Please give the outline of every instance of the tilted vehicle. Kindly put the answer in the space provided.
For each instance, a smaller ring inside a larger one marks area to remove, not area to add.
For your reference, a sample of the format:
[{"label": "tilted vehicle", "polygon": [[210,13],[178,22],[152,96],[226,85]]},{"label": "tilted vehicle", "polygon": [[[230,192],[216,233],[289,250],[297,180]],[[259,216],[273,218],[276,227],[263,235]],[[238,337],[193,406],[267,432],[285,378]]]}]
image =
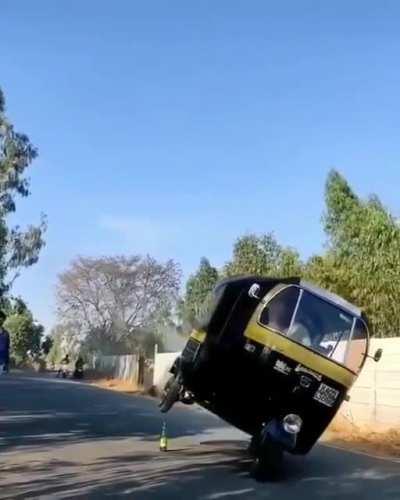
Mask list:
[{"label": "tilted vehicle", "polygon": [[[246,276],[227,279],[217,285],[205,304],[203,318],[198,321],[183,350],[171,369],[172,375],[165,388],[160,405],[162,413],[168,411],[177,400],[187,403],[198,403],[234,426],[252,436],[250,448],[254,456],[253,475],[274,474],[279,468],[283,452],[305,454],[309,452],[335,415],[361,370],[368,356],[369,334],[366,317],[358,308],[336,295],[304,282],[298,278],[280,279]],[[382,353],[379,349],[374,358],[377,362]]]}]

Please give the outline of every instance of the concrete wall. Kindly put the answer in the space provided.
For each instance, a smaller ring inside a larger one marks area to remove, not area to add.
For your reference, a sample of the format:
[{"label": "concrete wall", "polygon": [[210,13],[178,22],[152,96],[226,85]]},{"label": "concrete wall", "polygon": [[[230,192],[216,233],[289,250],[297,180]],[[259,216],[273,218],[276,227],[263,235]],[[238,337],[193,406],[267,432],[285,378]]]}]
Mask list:
[{"label": "concrete wall", "polygon": [[113,356],[95,356],[92,361],[92,369],[101,374],[122,380],[136,382],[138,375],[138,359],[136,355],[119,355]]},{"label": "concrete wall", "polygon": [[[368,359],[359,378],[350,393],[350,401],[344,403],[340,411],[348,418],[355,422],[363,422],[389,424],[400,424],[400,337],[391,339],[375,339],[371,341],[370,354],[373,355],[376,349],[383,348],[383,355],[380,362],[376,363],[372,360]],[[153,383],[157,390],[161,390],[169,376],[168,371],[174,360],[181,353],[161,353],[155,355]]]},{"label": "concrete wall", "polygon": [[345,416],[355,422],[377,423],[388,424],[400,424],[400,338],[395,338],[391,339],[375,339],[371,340],[370,353],[372,356],[377,348],[383,348],[383,354],[381,360],[377,363],[370,359],[368,359],[360,376],[350,392],[350,401],[342,406],[341,411]]}]

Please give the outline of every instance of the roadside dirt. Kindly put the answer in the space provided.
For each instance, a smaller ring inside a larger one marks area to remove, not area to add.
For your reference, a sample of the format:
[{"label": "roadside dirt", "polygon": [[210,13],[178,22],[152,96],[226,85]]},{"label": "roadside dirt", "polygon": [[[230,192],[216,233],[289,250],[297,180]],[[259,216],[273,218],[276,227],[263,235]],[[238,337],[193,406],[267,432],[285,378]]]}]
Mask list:
[{"label": "roadside dirt", "polygon": [[364,425],[356,425],[344,417],[339,414],[333,421],[322,438],[324,442],[343,447],[368,453],[375,456],[388,457],[400,459],[400,429],[382,425],[378,426]]},{"label": "roadside dirt", "polygon": [[132,382],[125,381],[117,379],[109,378],[101,378],[97,379],[90,379],[85,381],[99,387],[121,392],[133,394],[140,393],[142,392],[138,386]]}]

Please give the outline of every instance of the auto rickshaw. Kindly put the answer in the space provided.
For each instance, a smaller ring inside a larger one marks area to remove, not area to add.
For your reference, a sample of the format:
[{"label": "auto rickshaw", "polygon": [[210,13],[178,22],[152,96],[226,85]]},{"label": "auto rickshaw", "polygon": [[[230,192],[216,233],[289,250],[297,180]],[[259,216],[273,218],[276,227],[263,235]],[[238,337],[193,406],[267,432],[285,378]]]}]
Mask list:
[{"label": "auto rickshaw", "polygon": [[[160,404],[161,412],[167,412],[178,399],[187,404],[197,403],[252,437],[249,450],[254,458],[252,469],[253,475],[260,478],[277,474],[280,470],[283,453],[307,454],[330,423],[343,401],[349,399],[348,392],[355,381],[368,357],[369,335],[367,320],[363,312],[340,297],[297,278],[279,279],[246,276],[227,279],[217,284],[204,305],[203,315],[198,320],[182,352],[171,368],[172,375],[165,388]],[[383,351],[378,350],[373,358],[378,361]]]}]

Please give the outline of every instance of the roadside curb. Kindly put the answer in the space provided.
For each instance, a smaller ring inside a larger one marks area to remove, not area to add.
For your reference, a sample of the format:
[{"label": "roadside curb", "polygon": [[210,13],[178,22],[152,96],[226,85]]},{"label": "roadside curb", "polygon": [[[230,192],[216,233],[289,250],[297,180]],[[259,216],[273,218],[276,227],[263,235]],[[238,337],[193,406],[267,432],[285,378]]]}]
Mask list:
[{"label": "roadside curb", "polygon": [[348,448],[344,446],[341,446],[337,444],[325,442],[319,442],[318,444],[325,447],[334,449],[354,454],[365,456],[371,458],[394,463],[400,463],[400,458],[392,457],[388,456],[376,455],[360,450],[355,449],[357,448]]}]

